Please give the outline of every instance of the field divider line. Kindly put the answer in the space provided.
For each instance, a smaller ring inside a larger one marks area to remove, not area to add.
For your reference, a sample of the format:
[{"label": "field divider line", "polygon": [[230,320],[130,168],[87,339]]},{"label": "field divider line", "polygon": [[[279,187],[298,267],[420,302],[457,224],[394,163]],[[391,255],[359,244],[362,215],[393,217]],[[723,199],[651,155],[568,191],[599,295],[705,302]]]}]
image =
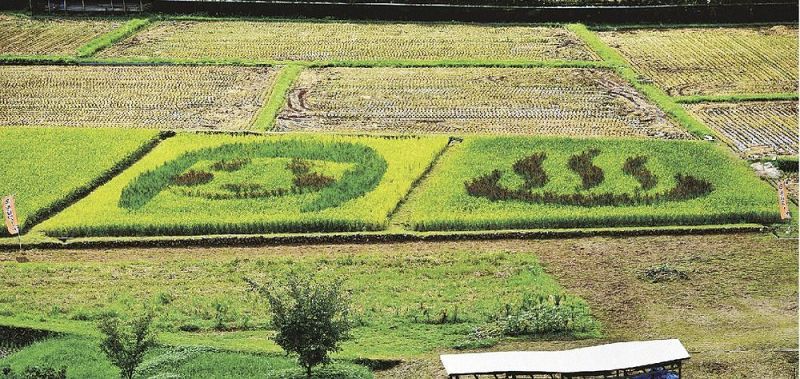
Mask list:
[{"label": "field divider line", "polygon": [[260,131],[268,131],[272,129],[278,115],[284,106],[289,92],[292,86],[297,79],[305,66],[295,65],[288,65],[281,68],[271,87],[267,91],[269,92],[265,99],[264,103],[255,116],[250,126],[250,129],[256,129]]},{"label": "field divider line", "polygon": [[747,94],[725,95],[702,95],[680,96],[673,97],[676,102],[682,104],[689,104],[721,102],[738,102],[761,101],[796,101],[800,98],[797,93],[766,93],[764,94]]},{"label": "field divider line", "polygon": [[[760,224],[725,224],[723,225],[705,225],[638,227],[592,228],[553,229],[488,230],[480,231],[442,231],[426,232],[404,231],[342,232],[335,233],[279,234],[231,234],[196,236],[107,237],[79,237],[62,241],[55,238],[45,240],[22,242],[25,249],[86,249],[137,248],[228,247],[232,246],[251,247],[288,245],[369,244],[407,242],[436,242],[523,239],[549,239],[606,237],[623,237],[669,235],[693,235],[735,233],[766,233],[770,228]],[[0,239],[0,251],[15,251],[19,249],[15,238]]]},{"label": "field divider line", "polygon": [[79,187],[41,211],[31,215],[27,218],[25,223],[20,230],[20,234],[23,235],[30,231],[34,226],[43,222],[84,198],[98,188],[108,182],[140,160],[154,149],[162,141],[175,135],[175,132],[163,131],[157,136],[141,146],[126,157],[121,160],[109,169],[92,179],[86,184]]},{"label": "field divider line", "polygon": [[117,28],[90,41],[86,44],[78,48],[77,53],[77,57],[82,58],[91,57],[100,51],[109,47],[117,42],[132,36],[152,23],[151,18],[134,18]]},{"label": "field divider line", "polygon": [[[453,142],[459,141],[460,140],[454,137],[450,137],[447,144],[445,144],[442,148],[434,157],[420,176],[413,181],[406,194],[402,197],[391,211],[387,214],[387,228],[391,228],[391,226],[400,226],[394,223],[394,218],[401,208],[408,200],[412,194],[418,187],[423,182],[427,179],[432,171],[438,163],[441,157],[446,154]],[[404,231],[409,229],[403,228]]]},{"label": "field divider line", "polygon": [[625,58],[617,51],[602,41],[596,33],[590,30],[584,24],[569,24],[565,27],[574,33],[580,38],[606,62],[610,64],[621,77],[626,80],[638,91],[644,94],[646,98],[654,103],[682,127],[696,137],[703,139],[710,135],[719,139],[719,134],[694,117],[688,112],[672,97],[656,85],[642,82],[639,75]]}]

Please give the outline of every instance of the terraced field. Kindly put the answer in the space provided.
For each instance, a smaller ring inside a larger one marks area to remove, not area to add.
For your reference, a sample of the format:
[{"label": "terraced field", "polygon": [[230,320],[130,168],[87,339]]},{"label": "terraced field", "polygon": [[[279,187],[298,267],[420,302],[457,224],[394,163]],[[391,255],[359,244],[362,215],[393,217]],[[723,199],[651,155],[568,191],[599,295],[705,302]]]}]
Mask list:
[{"label": "terraced field", "polygon": [[[158,132],[150,130],[128,130],[122,131],[99,129],[93,130],[54,128],[50,129],[5,127],[0,129],[0,172],[7,173],[8,177],[0,182],[0,195],[15,194],[20,227],[26,229],[75,199],[79,194],[84,193],[128,159],[143,151],[157,139]],[[0,237],[8,237],[6,228],[0,228]]]},{"label": "terraced field", "polygon": [[318,131],[396,133],[503,134],[608,136],[643,136],[661,138],[688,138],[688,134],[669,121],[664,113],[646,100],[613,72],[594,69],[518,68],[328,68],[304,70],[289,93],[287,104],[277,119],[275,129],[279,131]]},{"label": "terraced field", "polygon": [[10,54],[21,55],[75,55],[78,48],[101,35],[109,32],[123,24],[124,20],[118,19],[70,19],[39,17],[34,18],[0,13],[0,55]]},{"label": "terraced field", "polygon": [[787,155],[798,155],[798,114],[796,101],[784,102],[748,102],[726,103],[711,103],[687,105],[687,108],[709,126],[723,136],[726,141],[733,148],[744,156],[755,158],[768,154]]},{"label": "terraced field", "polygon": [[240,137],[227,135],[180,135],[164,142],[129,169],[82,200],[41,225],[40,229],[53,236],[199,235],[205,234],[379,230],[386,227],[388,216],[448,142],[446,137],[397,139],[319,136]]},{"label": "terraced field", "polygon": [[0,66],[0,125],[75,126],[96,126],[169,129],[245,129],[249,127],[268,94],[276,69],[268,68],[162,66],[158,67],[116,66]]},{"label": "terraced field", "polygon": [[621,52],[641,75],[657,84],[672,96],[693,95],[720,95],[762,93],[796,92],[798,77],[798,31],[796,27],[782,26],[766,26],[756,28],[726,27],[641,29],[598,32],[600,37],[607,43]]},{"label": "terraced field", "polygon": [[450,149],[423,184],[412,194],[397,218],[400,223],[416,230],[464,230],[630,226],[635,225],[688,225],[713,223],[772,222],[778,219],[775,194],[768,184],[756,178],[747,165],[721,150],[699,141],[655,141],[649,140],[498,137],[471,137]]},{"label": "terraced field", "polygon": [[154,58],[258,60],[336,61],[341,60],[438,60],[447,59],[472,60],[595,60],[596,58],[574,34],[562,27],[485,25],[440,23],[408,24],[306,21],[163,21],[156,23],[137,35],[102,52],[100,56]]}]

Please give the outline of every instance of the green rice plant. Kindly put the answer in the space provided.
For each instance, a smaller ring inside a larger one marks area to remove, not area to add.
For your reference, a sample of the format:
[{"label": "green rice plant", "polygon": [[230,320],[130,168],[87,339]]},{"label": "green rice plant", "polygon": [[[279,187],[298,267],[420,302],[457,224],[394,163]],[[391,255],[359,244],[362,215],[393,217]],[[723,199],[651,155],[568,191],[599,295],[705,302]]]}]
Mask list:
[{"label": "green rice plant", "polygon": [[[4,173],[6,179],[0,181],[0,195],[14,194],[16,198],[16,205],[20,226],[24,231],[81,197],[150,150],[158,142],[159,132],[151,130],[132,130],[57,128],[27,128],[9,127],[0,129],[0,172]],[[0,236],[7,236],[6,230],[2,227]]]},{"label": "green rice plant", "polygon": [[[416,230],[461,230],[682,225],[740,223],[745,222],[768,223],[778,220],[776,196],[769,185],[755,177],[746,164],[722,149],[701,141],[653,141],[629,139],[585,139],[498,137],[473,137],[450,149],[423,184],[412,195],[397,216],[397,221]],[[525,176],[516,171],[514,166],[527,159],[532,154],[547,154],[541,165],[549,180],[541,187],[527,186]],[[592,151],[596,153],[591,161],[591,171],[603,172],[603,181],[592,181],[593,186],[586,186],[586,177],[572,170],[571,161]]]},{"label": "green rice plant", "polygon": [[[42,225],[41,230],[54,236],[161,235],[379,230],[385,228],[388,216],[410,189],[413,182],[425,172],[447,143],[448,138],[395,138],[293,135],[263,137],[220,135],[180,135],[166,141],[135,165],[85,199]],[[248,162],[237,170],[214,170],[213,166],[232,161]],[[181,185],[175,181],[187,176],[191,186]]]}]

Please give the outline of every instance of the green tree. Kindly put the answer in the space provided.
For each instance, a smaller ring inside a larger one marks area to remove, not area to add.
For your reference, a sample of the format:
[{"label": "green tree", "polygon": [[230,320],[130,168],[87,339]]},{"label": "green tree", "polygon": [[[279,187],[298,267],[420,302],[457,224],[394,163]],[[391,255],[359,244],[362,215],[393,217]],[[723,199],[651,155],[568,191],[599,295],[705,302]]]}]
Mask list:
[{"label": "green tree", "polygon": [[342,288],[343,281],[339,279],[331,281],[322,280],[309,273],[290,272],[286,277],[267,286],[261,286],[254,282],[246,279],[253,290],[257,291],[268,300],[272,317],[272,324],[276,334],[271,338],[288,353],[296,355],[299,363],[305,370],[307,377],[311,377],[313,366],[329,362],[329,353],[339,351],[339,343],[349,338],[351,323],[349,319],[350,305],[349,294]]},{"label": "green tree", "polygon": [[156,345],[155,336],[151,328],[153,318],[152,314],[148,313],[142,316],[133,318],[127,322],[123,322],[117,317],[106,318],[100,322],[99,329],[106,336],[99,346],[113,364],[119,368],[121,378],[132,379],[138,365],[142,362],[147,351]]}]

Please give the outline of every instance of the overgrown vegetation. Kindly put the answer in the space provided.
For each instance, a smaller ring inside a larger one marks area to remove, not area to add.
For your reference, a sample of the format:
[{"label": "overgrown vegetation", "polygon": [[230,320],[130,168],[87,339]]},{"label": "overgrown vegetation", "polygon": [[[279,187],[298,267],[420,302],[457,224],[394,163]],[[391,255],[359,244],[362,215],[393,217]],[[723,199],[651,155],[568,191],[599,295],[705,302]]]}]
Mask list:
[{"label": "overgrown vegetation", "polygon": [[[10,302],[0,304],[0,312],[21,321],[46,318],[49,323],[64,325],[70,330],[81,331],[82,325],[92,325],[107,312],[124,317],[146,306],[154,311],[154,327],[165,335],[159,336],[161,341],[216,342],[214,346],[247,350],[279,352],[281,348],[265,339],[274,328],[269,307],[259,294],[247,291],[243,276],[259,283],[270,283],[294,271],[315,272],[323,283],[345,277],[351,300],[352,340],[344,342],[338,357],[400,358],[426,353],[463,343],[469,339],[474,329],[503,316],[507,306],[517,310],[525,297],[547,299],[552,295],[570,299],[561,305],[576,304],[580,301],[572,296],[544,271],[534,253],[507,253],[495,250],[424,251],[380,249],[352,254],[333,254],[327,249],[302,249],[303,254],[275,254],[273,250],[249,251],[241,255],[230,255],[237,250],[218,250],[182,250],[160,251],[146,259],[123,259],[93,263],[0,263],[0,280],[15,286],[0,288],[0,298],[10,298]],[[564,330],[562,336],[585,338],[599,335],[599,330]],[[47,282],[46,291],[39,290],[32,283]],[[62,299],[55,310],[50,300],[54,298]],[[158,295],[168,288],[175,288],[171,295]],[[145,304],[140,304],[137,299],[151,299]]]},{"label": "overgrown vegetation", "polygon": [[[150,349],[136,371],[135,378],[171,378],[176,377],[187,378],[214,379],[222,377],[234,378],[301,379],[306,378],[304,370],[300,369],[292,359],[280,354],[256,354],[228,351],[199,346],[161,346]],[[28,367],[37,367],[40,373],[45,370],[60,371],[60,367],[66,367],[66,378],[97,379],[107,379],[119,376],[119,370],[109,362],[99,348],[98,339],[76,336],[65,336],[46,340],[31,346],[5,359],[0,359],[0,379],[35,379],[24,374]],[[315,370],[313,379],[370,379],[374,376],[366,367],[346,361],[336,360],[324,367]],[[18,375],[11,378],[3,378],[2,367],[8,367]]]}]

